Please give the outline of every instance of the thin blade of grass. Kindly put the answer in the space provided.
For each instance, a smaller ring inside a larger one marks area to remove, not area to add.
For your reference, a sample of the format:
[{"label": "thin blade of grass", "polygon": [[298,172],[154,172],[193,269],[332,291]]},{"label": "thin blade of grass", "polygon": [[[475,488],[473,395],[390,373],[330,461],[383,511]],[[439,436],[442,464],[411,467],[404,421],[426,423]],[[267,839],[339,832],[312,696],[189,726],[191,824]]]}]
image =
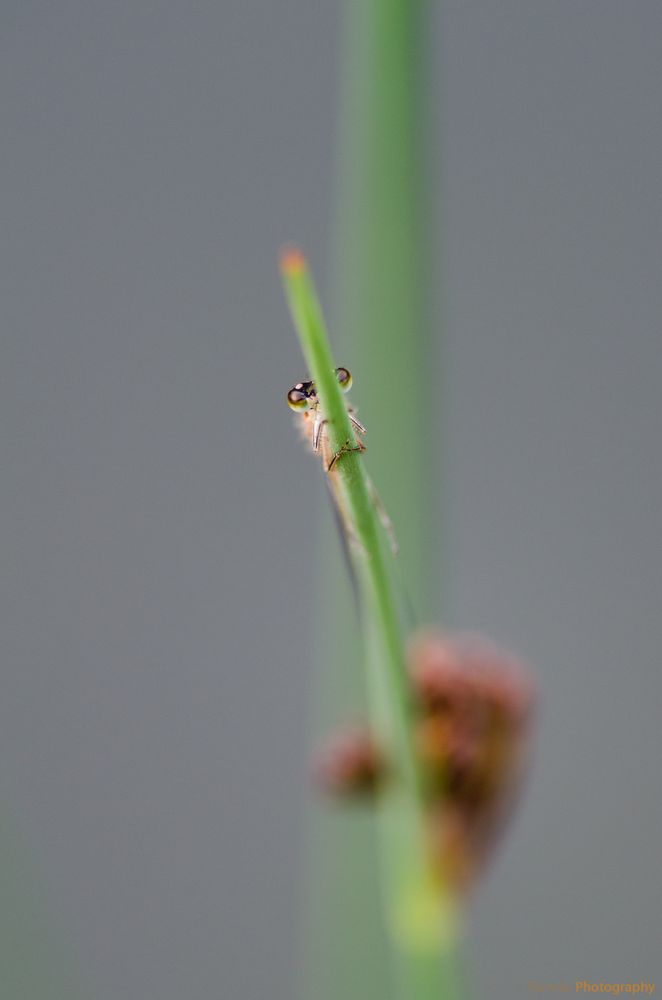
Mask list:
[{"label": "thin blade of grass", "polygon": [[[441,946],[451,963],[454,944],[455,915],[453,906],[428,868],[423,832],[424,826],[416,762],[411,737],[410,702],[397,607],[379,533],[378,517],[370,494],[363,456],[348,450],[337,463],[333,471],[356,544],[353,558],[365,614],[365,646],[369,708],[372,726],[391,763],[395,780],[389,790],[378,799],[383,893],[403,994],[413,1000],[456,998],[456,980],[442,972],[442,961],[434,961]],[[322,314],[305,260],[297,250],[284,253],[281,263],[285,290],[296,330],[327,422],[326,429],[332,452],[340,451],[353,437],[345,403],[339,388]]]}]

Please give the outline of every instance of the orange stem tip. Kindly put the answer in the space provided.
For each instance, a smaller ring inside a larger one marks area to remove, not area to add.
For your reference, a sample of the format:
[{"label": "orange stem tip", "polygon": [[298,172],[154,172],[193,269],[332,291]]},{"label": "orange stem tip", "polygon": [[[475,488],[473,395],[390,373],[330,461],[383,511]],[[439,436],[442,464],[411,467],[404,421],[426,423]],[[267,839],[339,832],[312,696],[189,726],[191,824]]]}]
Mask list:
[{"label": "orange stem tip", "polygon": [[283,275],[287,277],[293,277],[301,275],[306,269],[306,259],[300,249],[294,246],[287,246],[281,251],[280,258],[280,265]]}]

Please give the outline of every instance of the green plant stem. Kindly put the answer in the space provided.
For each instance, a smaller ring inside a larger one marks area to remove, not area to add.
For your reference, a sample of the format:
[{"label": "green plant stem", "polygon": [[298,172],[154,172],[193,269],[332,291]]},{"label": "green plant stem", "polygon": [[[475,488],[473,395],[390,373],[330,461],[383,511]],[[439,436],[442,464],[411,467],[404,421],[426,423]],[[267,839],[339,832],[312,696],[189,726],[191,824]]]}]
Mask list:
[{"label": "green plant stem", "polygon": [[[384,896],[389,926],[398,962],[398,974],[403,983],[403,995],[415,1000],[454,998],[458,995],[437,956],[441,941],[451,957],[455,942],[455,913],[451,901],[445,897],[428,867],[424,838],[424,818],[411,735],[410,709],[402,639],[398,622],[398,612],[379,534],[379,525],[362,457],[354,451],[344,452],[334,469],[355,542],[354,562],[364,611],[369,703],[373,728],[387,753],[395,777],[391,787],[380,798],[379,814]],[[304,259],[296,250],[285,253],[282,264],[285,289],[295,326],[327,423],[325,429],[333,453],[354,440],[344,400],[339,388],[321,311]]]},{"label": "green plant stem", "polygon": [[[380,706],[377,720],[382,735],[394,752],[399,774],[406,784],[413,799],[417,797],[416,769],[411,745],[406,681],[398,622],[398,613],[389,582],[389,576],[380,542],[378,521],[370,494],[363,460],[357,452],[348,451],[340,457],[332,474],[338,479],[361,557],[355,559],[360,592],[368,607],[368,620],[374,624],[375,644],[381,653],[379,663],[375,662],[375,694],[382,693],[374,699]],[[344,400],[334,373],[335,369],[321,312],[307,268],[301,257],[294,254],[285,257],[283,272],[290,309],[300,340],[303,353],[316,386],[322,410],[327,421],[325,429],[333,452],[338,452],[354,438]]]}]

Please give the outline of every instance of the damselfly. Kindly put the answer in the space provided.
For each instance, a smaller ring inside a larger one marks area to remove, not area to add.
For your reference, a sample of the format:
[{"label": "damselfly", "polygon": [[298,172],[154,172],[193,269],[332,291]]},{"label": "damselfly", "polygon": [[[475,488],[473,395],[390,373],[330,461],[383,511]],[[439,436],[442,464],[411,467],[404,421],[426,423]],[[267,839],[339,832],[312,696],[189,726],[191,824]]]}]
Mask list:
[{"label": "damselfly", "polygon": [[[337,452],[331,452],[325,428],[327,422],[322,413],[314,381],[304,381],[297,384],[290,389],[287,395],[287,402],[291,409],[301,415],[303,423],[302,428],[304,436],[309,436],[311,445],[314,452],[321,455],[327,472],[331,472],[341,455],[349,451],[361,451],[365,450],[360,438],[355,438],[354,444],[349,441]],[[343,392],[348,392],[352,384],[352,377],[347,368],[339,367],[335,372],[338,383]],[[367,432],[355,416],[352,408],[348,406],[347,411],[353,429],[363,435]]]},{"label": "damselfly", "polygon": [[[297,382],[287,393],[287,404],[302,418],[299,425],[304,437],[310,444],[314,453],[321,456],[332,499],[345,540],[349,540],[355,548],[361,549],[346,512],[344,499],[337,480],[336,464],[344,453],[366,451],[360,436],[366,435],[366,429],[356,416],[352,407],[347,404],[347,412],[355,438],[346,441],[337,452],[332,449],[326,429],[328,422],[322,411],[314,381]],[[397,553],[397,544],[391,522],[370,479],[365,477],[372,502],[388,535],[393,553]],[[348,392],[352,384],[352,376],[347,368],[340,367],[334,371],[342,392]]]}]

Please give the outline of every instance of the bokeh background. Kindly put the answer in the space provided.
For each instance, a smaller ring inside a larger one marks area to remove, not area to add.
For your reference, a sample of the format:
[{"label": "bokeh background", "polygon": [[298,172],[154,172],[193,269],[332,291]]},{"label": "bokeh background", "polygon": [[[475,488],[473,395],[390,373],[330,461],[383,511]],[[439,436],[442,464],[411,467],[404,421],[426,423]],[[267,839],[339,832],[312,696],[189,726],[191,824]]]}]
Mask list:
[{"label": "bokeh background", "polygon": [[[282,394],[303,372],[279,285],[275,256],[282,242],[296,238],[306,249],[327,293],[336,147],[341,5],[335,2],[41,2],[5,0],[0,7],[2,393],[2,675],[0,720],[0,994],[12,998],[197,1000],[294,996],[304,927],[303,884],[317,527],[327,516],[318,474],[293,433]],[[429,100],[434,149],[437,310],[440,372],[439,425],[420,429],[445,469],[439,516],[446,551],[444,621],[481,630],[516,647],[536,665],[542,692],[535,766],[523,808],[472,910],[469,945],[476,996],[502,1000],[528,996],[527,982],[662,980],[660,759],[662,538],[662,316],[661,89],[662,6],[652,0],[447,2],[431,8]]]}]

